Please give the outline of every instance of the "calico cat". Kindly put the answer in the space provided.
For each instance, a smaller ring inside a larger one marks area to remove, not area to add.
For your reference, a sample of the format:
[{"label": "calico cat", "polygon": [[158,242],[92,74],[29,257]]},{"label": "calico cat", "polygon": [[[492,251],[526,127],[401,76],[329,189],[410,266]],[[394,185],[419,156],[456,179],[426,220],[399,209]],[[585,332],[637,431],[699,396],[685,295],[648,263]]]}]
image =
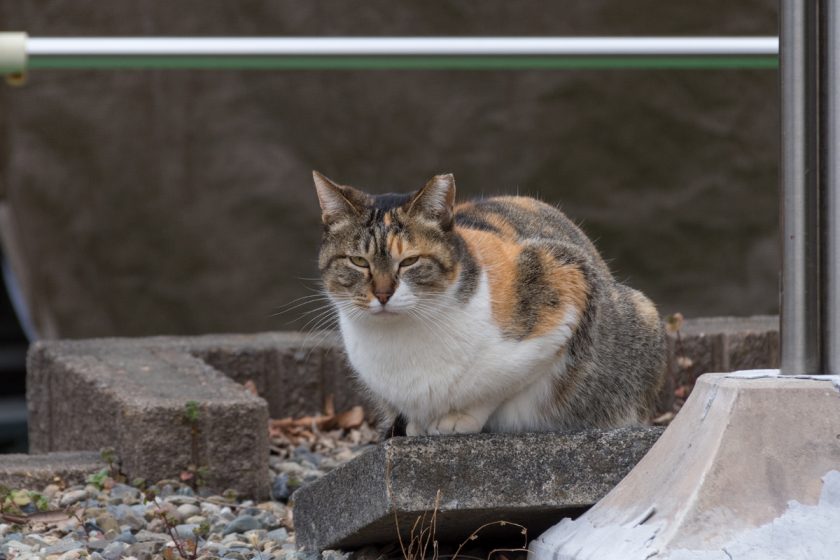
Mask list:
[{"label": "calico cat", "polygon": [[506,196],[455,204],[455,183],[452,174],[435,176],[422,188],[410,194],[370,195],[312,172],[325,226],[318,260],[324,287],[338,314],[341,333],[351,365],[390,418],[405,417],[407,435],[456,433],[540,431],[633,425],[648,419],[665,370],[665,337],[656,308],[642,293],[616,282],[591,241],[557,208],[528,197]]}]

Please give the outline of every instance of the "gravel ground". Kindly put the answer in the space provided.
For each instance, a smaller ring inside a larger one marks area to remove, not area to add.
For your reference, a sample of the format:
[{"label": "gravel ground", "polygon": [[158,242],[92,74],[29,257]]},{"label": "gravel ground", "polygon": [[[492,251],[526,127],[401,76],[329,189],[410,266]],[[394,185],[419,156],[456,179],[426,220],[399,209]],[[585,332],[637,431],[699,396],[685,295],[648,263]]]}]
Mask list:
[{"label": "gravel ground", "polygon": [[[296,546],[293,522],[294,491],[357,456],[379,441],[378,433],[363,422],[360,409],[340,415],[332,414],[302,419],[271,420],[271,447],[269,467],[272,478],[272,500],[259,503],[239,499],[231,491],[216,496],[199,487],[198,492],[182,480],[164,480],[150,485],[138,480],[127,484],[119,474],[105,470],[90,475],[86,485],[66,486],[60,479],[45,488],[0,489],[0,559],[99,560],[135,559],[140,560],[206,560],[212,558],[231,560],[420,560],[424,554],[410,549],[404,555],[398,543],[367,547],[354,552],[326,551],[320,554],[302,550]],[[526,560],[524,550],[495,551],[479,545],[460,549],[452,544],[442,544],[436,549],[429,544],[425,557],[440,560]],[[106,461],[117,459],[102,453]]]},{"label": "gravel ground", "polygon": [[215,496],[177,480],[164,480],[148,486],[141,481],[119,482],[119,474],[112,477],[105,471],[93,474],[86,484],[66,487],[59,481],[44,488],[0,489],[0,560],[45,558],[51,560],[75,560],[83,557],[98,560],[115,560],[122,558],[178,560],[221,558],[229,560],[317,560],[344,560],[350,556],[339,551],[327,551],[321,555],[300,550],[296,545],[292,519],[293,491],[357,456],[378,439],[375,431],[363,423],[355,429],[337,429],[326,432],[299,426],[273,428],[270,467],[273,479],[271,501],[259,503],[238,499],[230,492]]}]

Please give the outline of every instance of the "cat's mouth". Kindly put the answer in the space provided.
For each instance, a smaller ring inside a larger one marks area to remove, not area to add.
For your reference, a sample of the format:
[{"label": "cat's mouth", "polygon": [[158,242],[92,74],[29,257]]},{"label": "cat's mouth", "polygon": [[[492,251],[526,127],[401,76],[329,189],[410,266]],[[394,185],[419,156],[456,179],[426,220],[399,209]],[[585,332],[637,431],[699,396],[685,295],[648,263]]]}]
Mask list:
[{"label": "cat's mouth", "polygon": [[403,315],[402,310],[395,306],[391,305],[372,305],[368,307],[368,311],[371,315],[375,315],[384,319],[386,317],[398,317]]},{"label": "cat's mouth", "polygon": [[369,308],[369,314],[384,317],[393,317],[401,315],[396,309],[388,307],[380,306]]}]

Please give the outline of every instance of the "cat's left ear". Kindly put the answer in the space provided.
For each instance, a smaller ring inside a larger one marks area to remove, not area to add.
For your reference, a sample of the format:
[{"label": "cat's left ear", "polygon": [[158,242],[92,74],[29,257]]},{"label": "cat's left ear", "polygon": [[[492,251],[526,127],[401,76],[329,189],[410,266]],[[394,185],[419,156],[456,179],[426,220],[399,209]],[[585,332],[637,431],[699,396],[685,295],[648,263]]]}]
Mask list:
[{"label": "cat's left ear", "polygon": [[456,190],[454,176],[450,174],[438,175],[429,180],[412,198],[408,205],[407,214],[412,215],[419,215],[426,219],[437,222],[442,228],[447,229],[452,226]]}]

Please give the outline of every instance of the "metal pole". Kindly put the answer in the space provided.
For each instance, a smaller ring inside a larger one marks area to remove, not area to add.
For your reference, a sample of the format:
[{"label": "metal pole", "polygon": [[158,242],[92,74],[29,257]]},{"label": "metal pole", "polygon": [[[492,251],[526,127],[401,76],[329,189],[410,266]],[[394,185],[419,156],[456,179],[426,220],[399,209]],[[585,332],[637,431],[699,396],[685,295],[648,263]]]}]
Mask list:
[{"label": "metal pole", "polygon": [[840,6],[836,0],[823,0],[820,6],[820,61],[821,65],[820,98],[821,107],[820,130],[821,179],[820,192],[822,247],[820,258],[822,296],[821,307],[822,374],[840,374],[840,221],[840,133],[840,35]]},{"label": "metal pole", "polygon": [[781,0],[780,54],[782,158],[781,163],[781,214],[783,243],[780,316],[780,353],[782,373],[791,374],[820,374],[820,326],[818,208],[818,102],[817,0]]}]

